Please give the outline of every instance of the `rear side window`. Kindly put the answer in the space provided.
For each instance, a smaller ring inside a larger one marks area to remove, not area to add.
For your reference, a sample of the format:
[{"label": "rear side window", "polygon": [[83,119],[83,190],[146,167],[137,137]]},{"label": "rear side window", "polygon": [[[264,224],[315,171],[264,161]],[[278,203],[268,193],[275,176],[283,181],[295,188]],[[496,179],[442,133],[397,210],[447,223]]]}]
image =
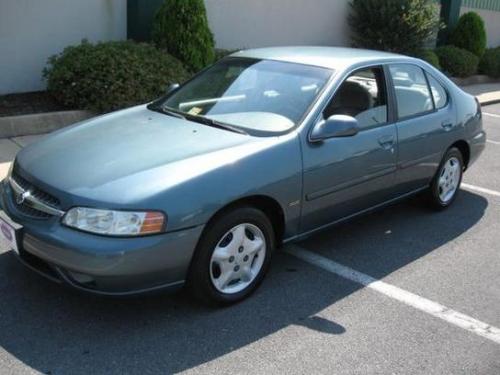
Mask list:
[{"label": "rear side window", "polygon": [[446,90],[444,88],[438,81],[429,74],[427,74],[427,76],[431,90],[434,99],[435,107],[438,109],[445,107],[448,101]]},{"label": "rear side window", "polygon": [[390,71],[395,91],[397,106],[398,118],[404,118],[409,117],[424,113],[433,110],[433,104],[430,91],[423,71],[420,67],[409,64],[390,65]]},{"label": "rear side window", "polygon": [[330,102],[326,107],[323,113],[325,119],[332,115],[339,114],[351,116],[357,118],[360,129],[365,129],[381,125],[387,122],[387,96],[385,87],[384,74],[381,67],[373,67],[359,70],[351,74],[341,85]]}]

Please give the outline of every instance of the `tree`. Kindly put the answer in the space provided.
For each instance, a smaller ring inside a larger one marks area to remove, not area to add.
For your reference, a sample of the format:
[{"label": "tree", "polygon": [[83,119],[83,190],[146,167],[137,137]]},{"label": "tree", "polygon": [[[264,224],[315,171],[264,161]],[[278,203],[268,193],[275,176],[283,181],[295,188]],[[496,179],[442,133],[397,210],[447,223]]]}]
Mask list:
[{"label": "tree", "polygon": [[348,20],[352,31],[352,41],[355,47],[359,47],[408,54],[419,52],[431,38],[435,36],[440,26],[439,13],[438,7],[433,0],[352,0],[351,5],[351,13]]},{"label": "tree", "polygon": [[469,51],[480,57],[482,56],[486,48],[486,38],[487,38],[483,19],[475,12],[468,12],[461,16],[455,28],[452,32],[449,39],[449,43],[455,46]]},{"label": "tree", "polygon": [[195,71],[201,69],[214,61],[214,41],[213,36],[209,28],[204,1],[202,0],[165,0],[155,16],[152,28],[152,38],[157,47],[168,50],[167,52],[182,61],[190,68]]}]

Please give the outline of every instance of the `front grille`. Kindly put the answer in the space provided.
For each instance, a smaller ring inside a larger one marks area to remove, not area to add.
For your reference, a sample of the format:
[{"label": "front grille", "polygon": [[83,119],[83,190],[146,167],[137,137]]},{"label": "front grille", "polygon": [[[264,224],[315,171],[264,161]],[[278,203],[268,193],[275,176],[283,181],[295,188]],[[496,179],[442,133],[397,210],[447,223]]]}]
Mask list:
[{"label": "front grille", "polygon": [[[31,196],[40,202],[50,207],[57,208],[60,206],[60,201],[56,198],[40,189],[28,181],[19,174],[14,166],[14,169],[10,178],[25,191],[29,191]],[[41,210],[31,206],[29,202],[26,200],[19,204],[16,200],[16,192],[13,195],[13,201],[18,211],[24,215],[28,216],[35,219],[47,219],[53,216],[52,214]]]},{"label": "front grille", "polygon": [[26,216],[28,216],[35,219],[47,219],[51,217],[53,216],[49,214],[38,210],[29,206],[25,203],[20,204],[20,205],[16,203],[16,207],[19,212]]},{"label": "front grille", "polygon": [[60,203],[58,199],[43,191],[32,184],[25,179],[14,171],[11,177],[15,182],[25,190],[29,190],[32,196],[44,203],[50,206],[55,207],[59,207]]}]

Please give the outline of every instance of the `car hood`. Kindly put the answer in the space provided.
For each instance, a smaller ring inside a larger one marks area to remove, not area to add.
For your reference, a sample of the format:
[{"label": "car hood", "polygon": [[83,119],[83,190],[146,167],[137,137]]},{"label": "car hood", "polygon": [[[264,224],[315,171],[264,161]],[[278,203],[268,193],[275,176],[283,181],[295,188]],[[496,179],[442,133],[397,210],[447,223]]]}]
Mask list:
[{"label": "car hood", "polygon": [[70,193],[94,190],[99,187],[131,176],[183,161],[183,166],[187,167],[185,160],[199,160],[200,156],[211,154],[253,142],[257,142],[259,138],[237,133],[192,122],[151,111],[144,106],[139,106],[95,118],[56,132],[38,142],[27,147],[18,154],[16,161],[18,167],[30,177],[44,185]]}]

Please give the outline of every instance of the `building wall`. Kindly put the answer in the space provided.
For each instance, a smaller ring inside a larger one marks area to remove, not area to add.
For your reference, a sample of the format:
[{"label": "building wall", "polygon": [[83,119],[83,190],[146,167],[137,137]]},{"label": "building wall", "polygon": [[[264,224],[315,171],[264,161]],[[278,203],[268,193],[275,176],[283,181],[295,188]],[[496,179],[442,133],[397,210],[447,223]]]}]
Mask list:
[{"label": "building wall", "polygon": [[[51,55],[61,52],[66,46],[77,44],[84,38],[92,41],[125,39],[127,34],[127,0],[0,0],[0,94],[41,90],[46,86],[41,78],[41,73]],[[281,45],[349,45],[349,29],[347,21],[349,10],[349,0],[205,0],[210,25],[215,36],[217,47],[231,49]],[[461,13],[472,10],[478,12],[485,20],[489,46],[500,46],[500,0],[463,0]]]},{"label": "building wall", "polygon": [[[217,47],[230,49],[280,45],[302,45],[306,44],[321,45],[332,45],[349,46],[349,30],[347,19],[349,11],[349,0],[205,0],[209,21],[216,40]],[[463,5],[460,9],[460,14],[470,11],[476,12],[484,19],[486,27],[488,46],[495,47],[500,46],[500,0],[462,0]]]},{"label": "building wall", "polygon": [[349,31],[347,21],[347,15],[349,11],[349,0],[205,0],[209,22],[215,37],[217,47],[230,49],[280,45],[339,45],[344,46],[349,44]]},{"label": "building wall", "polygon": [[498,10],[476,8],[471,8],[462,6],[460,10],[460,14],[467,13],[465,12],[473,11],[479,14],[483,18],[485,25],[487,36],[487,43],[488,47],[500,47],[500,0],[496,0],[498,1]]},{"label": "building wall", "polygon": [[60,0],[0,0],[0,94],[31,91],[44,89],[45,85],[41,78],[41,73],[51,55],[61,52],[63,48],[69,45],[78,44],[84,37],[90,41],[126,39],[126,0],[80,0],[76,1]]}]

